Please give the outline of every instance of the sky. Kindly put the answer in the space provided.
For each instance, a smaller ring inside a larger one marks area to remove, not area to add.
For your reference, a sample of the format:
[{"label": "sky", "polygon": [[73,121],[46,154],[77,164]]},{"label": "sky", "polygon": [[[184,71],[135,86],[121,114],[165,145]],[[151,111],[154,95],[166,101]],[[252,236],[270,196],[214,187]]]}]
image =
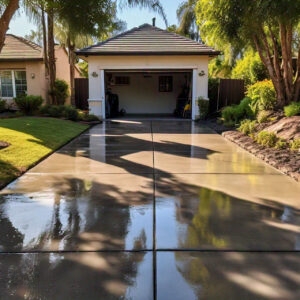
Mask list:
[{"label": "sky", "polygon": [[[126,22],[128,30],[146,23],[152,24],[152,18],[155,17],[156,19],[156,26],[160,28],[165,29],[165,24],[162,18],[157,14],[146,9],[130,8],[132,9],[123,9],[118,11],[118,18]],[[14,34],[18,36],[25,36],[26,34],[30,34],[31,30],[36,30],[36,26],[29,22],[21,8],[19,11],[11,22],[10,27],[8,33]],[[177,24],[176,10],[183,0],[160,0],[161,3],[165,11],[169,25]]]}]

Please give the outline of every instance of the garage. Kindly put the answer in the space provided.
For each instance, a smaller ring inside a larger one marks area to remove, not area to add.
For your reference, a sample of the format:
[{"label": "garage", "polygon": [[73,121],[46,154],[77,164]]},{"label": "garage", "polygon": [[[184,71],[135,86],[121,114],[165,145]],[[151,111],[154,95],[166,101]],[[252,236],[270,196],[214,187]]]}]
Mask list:
[{"label": "garage", "polygon": [[[183,116],[183,108],[191,99],[192,91],[191,82],[192,74],[192,70],[144,70],[140,71],[136,70],[129,71],[115,70],[107,70],[105,73],[105,79],[106,101],[109,102],[110,95],[116,95],[119,103],[119,110],[126,111],[126,114],[132,115],[136,114],[170,116],[172,115]],[[106,112],[106,116],[116,116],[115,112],[110,113]]]},{"label": "garage", "polygon": [[[208,61],[220,53],[205,45],[148,24],[140,26],[105,41],[77,51],[77,55],[89,63],[89,108],[91,112],[103,119],[116,116],[122,111],[129,115],[162,115],[169,116],[174,114],[179,117],[196,119],[199,114],[197,101],[200,97],[207,100],[208,80]],[[189,110],[184,111],[185,104],[189,104]]]}]

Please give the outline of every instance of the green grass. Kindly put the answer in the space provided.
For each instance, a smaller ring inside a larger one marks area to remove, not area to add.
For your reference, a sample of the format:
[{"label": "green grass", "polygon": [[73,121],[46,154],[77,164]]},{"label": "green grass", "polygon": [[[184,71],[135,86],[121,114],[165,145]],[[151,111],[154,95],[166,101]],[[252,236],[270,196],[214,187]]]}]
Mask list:
[{"label": "green grass", "polygon": [[89,126],[60,119],[49,118],[27,117],[22,117],[20,118],[0,119],[0,140],[10,143],[8,147],[0,150],[0,188],[4,186],[14,179],[19,176],[42,159],[44,157],[48,155],[88,128]]}]

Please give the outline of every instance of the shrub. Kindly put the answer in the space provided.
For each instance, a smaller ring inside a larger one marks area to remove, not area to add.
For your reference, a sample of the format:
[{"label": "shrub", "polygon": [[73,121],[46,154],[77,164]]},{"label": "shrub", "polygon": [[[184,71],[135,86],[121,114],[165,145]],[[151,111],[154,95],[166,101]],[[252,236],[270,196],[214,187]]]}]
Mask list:
[{"label": "shrub", "polygon": [[48,112],[49,116],[56,118],[60,118],[64,117],[64,113],[65,109],[64,105],[50,105]]},{"label": "shrub", "polygon": [[242,121],[238,129],[241,132],[247,135],[251,134],[255,132],[257,123],[256,122],[255,120],[246,119]]},{"label": "shrub", "polygon": [[290,149],[294,151],[296,151],[300,149],[300,139],[296,139],[290,142]]},{"label": "shrub", "polygon": [[270,111],[262,110],[260,111],[259,111],[256,118],[258,122],[258,123],[262,124],[260,123],[265,123],[269,121],[270,118],[269,118],[272,112]]},{"label": "shrub", "polygon": [[262,131],[258,133],[256,137],[256,141],[257,143],[267,147],[275,147],[276,143],[277,143],[278,139],[275,133],[264,131]]},{"label": "shrub", "polygon": [[20,95],[14,99],[17,106],[21,111],[22,112],[27,115],[31,115],[39,109],[43,102],[43,98],[41,96],[27,95]]},{"label": "shrub", "polygon": [[225,124],[228,125],[235,125],[237,122],[237,118],[236,109],[234,105],[230,105],[232,106],[228,106],[224,108],[223,107],[221,114]]},{"label": "shrub", "polygon": [[249,105],[250,103],[250,99],[246,97],[239,103],[241,104],[237,105],[233,105],[226,107],[222,110],[222,117],[224,120],[225,124],[235,124],[239,123],[242,119],[252,117],[253,115]]},{"label": "shrub", "polygon": [[7,107],[6,106],[6,101],[2,99],[0,99],[0,113],[5,111]]},{"label": "shrub", "polygon": [[286,117],[290,117],[300,114],[300,102],[291,102],[290,105],[284,107],[284,113]]},{"label": "shrub", "polygon": [[51,106],[52,105],[47,104],[42,106],[41,106],[39,110],[40,114],[45,115],[49,115],[49,110]]},{"label": "shrub", "polygon": [[54,89],[53,93],[56,99],[58,105],[64,105],[66,100],[69,95],[69,91],[67,82],[63,80],[57,79],[55,81]]},{"label": "shrub", "polygon": [[274,87],[271,81],[269,80],[265,80],[257,82],[256,83],[248,87],[247,93],[247,96],[251,98],[250,106],[254,114],[257,115],[258,112],[262,110],[273,110],[276,104],[276,95]]},{"label": "shrub", "polygon": [[275,148],[278,149],[286,149],[288,146],[288,142],[287,144],[286,140],[282,139],[278,139],[275,145]]},{"label": "shrub", "polygon": [[93,121],[99,121],[99,119],[96,115],[92,114],[87,114],[84,119],[84,121],[92,122]]},{"label": "shrub", "polygon": [[77,109],[75,107],[68,105],[70,106],[65,106],[64,109],[64,117],[69,120],[76,121],[78,120],[79,116]]},{"label": "shrub", "polygon": [[86,111],[78,110],[78,119],[84,121],[90,122],[95,121],[99,121],[99,119],[96,115],[92,114],[89,114],[88,111]]},{"label": "shrub", "polygon": [[200,115],[199,114],[200,119],[205,119],[207,117],[209,109],[209,101],[204,99],[205,98],[199,97],[198,100],[198,104]]}]

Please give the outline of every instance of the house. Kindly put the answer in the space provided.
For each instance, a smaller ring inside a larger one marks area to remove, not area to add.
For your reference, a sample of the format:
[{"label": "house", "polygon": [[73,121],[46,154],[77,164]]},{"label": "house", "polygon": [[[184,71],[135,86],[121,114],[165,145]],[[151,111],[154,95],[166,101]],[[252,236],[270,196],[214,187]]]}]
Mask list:
[{"label": "house", "polygon": [[[46,73],[43,56],[43,49],[38,45],[21,37],[10,34],[6,34],[5,44],[0,54],[0,98],[7,100],[9,104],[15,96],[24,92],[31,95],[40,95],[46,100],[48,97],[49,83],[49,79],[46,75]],[[69,85],[70,81],[70,76],[68,56],[67,51],[63,48],[57,45],[55,46],[56,68],[56,78],[65,80]],[[76,77],[80,77],[80,73],[76,69]]]},{"label": "house", "polygon": [[111,94],[116,95],[119,105],[119,109],[125,109],[128,114],[172,114],[178,106],[183,107],[190,101],[191,107],[191,118],[195,119],[199,114],[197,100],[200,96],[207,100],[208,92],[208,63],[211,58],[217,56],[219,52],[205,45],[148,24],[140,26],[102,42],[80,50],[76,52],[79,57],[87,61],[89,65],[89,107],[92,113],[102,118],[106,118],[109,107],[106,100]]}]

